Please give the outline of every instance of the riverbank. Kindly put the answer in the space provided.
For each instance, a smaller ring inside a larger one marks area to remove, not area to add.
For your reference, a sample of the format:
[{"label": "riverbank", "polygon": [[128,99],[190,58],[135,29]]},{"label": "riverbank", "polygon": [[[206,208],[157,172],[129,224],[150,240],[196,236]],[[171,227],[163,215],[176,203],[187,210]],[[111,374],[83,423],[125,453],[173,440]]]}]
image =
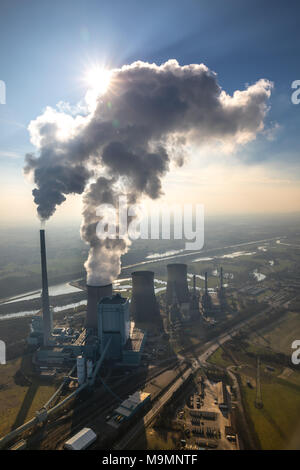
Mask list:
[{"label": "riverbank", "polygon": [[[41,307],[41,297],[33,299],[18,301],[8,303],[0,305],[0,316],[11,314],[15,314],[23,312],[32,312],[32,315],[39,311]],[[50,305],[54,307],[60,307],[78,303],[79,302],[86,299],[86,291],[79,291],[72,293],[54,296],[50,296]]]}]

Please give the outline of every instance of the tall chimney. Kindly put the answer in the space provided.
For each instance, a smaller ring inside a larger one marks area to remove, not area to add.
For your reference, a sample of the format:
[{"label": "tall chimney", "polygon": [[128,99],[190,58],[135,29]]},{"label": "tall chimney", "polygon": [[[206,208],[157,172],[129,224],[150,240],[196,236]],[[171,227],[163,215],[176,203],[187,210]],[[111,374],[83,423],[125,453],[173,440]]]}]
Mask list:
[{"label": "tall chimney", "polygon": [[87,311],[86,324],[86,328],[90,328],[97,329],[98,327],[97,317],[98,317],[97,313],[98,305],[99,301],[104,297],[111,297],[113,292],[112,291],[112,284],[101,286],[95,286],[87,285]]},{"label": "tall chimney", "polygon": [[221,266],[220,271],[220,289],[223,290],[223,269]]},{"label": "tall chimney", "polygon": [[160,319],[160,313],[159,306],[156,299],[155,295],[154,284],[154,272],[150,271],[137,271],[132,273],[132,295],[130,307],[131,312],[134,318],[139,321],[150,322],[156,319]]},{"label": "tall chimney", "polygon": [[208,274],[209,273],[205,272],[205,293],[207,296],[208,292]]},{"label": "tall chimney", "polygon": [[169,305],[172,304],[173,294],[174,289],[179,302],[179,304],[189,302],[189,292],[187,278],[187,264],[174,263],[167,265],[168,274],[167,287],[167,292],[166,294],[167,298],[167,302]]},{"label": "tall chimney", "polygon": [[45,230],[41,228],[40,233],[40,243],[41,259],[42,281],[42,299],[43,321],[43,338],[44,346],[48,346],[52,328],[52,326],[50,309],[49,300],[48,284],[47,271],[46,251],[45,242]]}]

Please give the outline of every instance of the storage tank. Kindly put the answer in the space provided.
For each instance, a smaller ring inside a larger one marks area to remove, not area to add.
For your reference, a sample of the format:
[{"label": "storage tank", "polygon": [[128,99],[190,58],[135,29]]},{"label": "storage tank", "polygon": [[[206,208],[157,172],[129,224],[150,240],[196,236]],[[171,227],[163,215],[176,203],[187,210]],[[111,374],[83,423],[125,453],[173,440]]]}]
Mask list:
[{"label": "storage tank", "polygon": [[97,307],[100,300],[104,297],[112,297],[112,284],[101,286],[93,286],[87,285],[87,311],[86,324],[86,328],[90,328],[97,329]]},{"label": "storage tank", "polygon": [[78,384],[81,385],[84,383],[85,383],[86,377],[86,369],[85,358],[82,356],[78,356],[77,359],[77,370]]},{"label": "storage tank", "polygon": [[131,312],[135,320],[146,322],[152,321],[156,319],[160,319],[160,315],[159,306],[155,296],[154,283],[154,272],[150,271],[137,271],[132,273],[132,295],[130,307]]},{"label": "storage tank", "polygon": [[170,306],[172,304],[175,293],[177,299],[180,304],[184,303],[189,302],[189,292],[187,278],[187,264],[172,263],[167,265],[168,276],[167,285],[167,290],[166,294],[167,298],[167,302]]}]

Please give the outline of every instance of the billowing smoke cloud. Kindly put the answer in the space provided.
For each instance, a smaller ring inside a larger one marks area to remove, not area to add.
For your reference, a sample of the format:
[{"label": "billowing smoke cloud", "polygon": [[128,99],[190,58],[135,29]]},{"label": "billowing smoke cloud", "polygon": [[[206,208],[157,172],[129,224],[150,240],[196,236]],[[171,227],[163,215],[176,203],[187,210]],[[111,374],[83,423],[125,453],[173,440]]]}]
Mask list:
[{"label": "billowing smoke cloud", "polygon": [[32,142],[38,147],[39,155],[26,155],[25,173],[32,174],[36,187],[33,194],[39,216],[44,220],[49,218],[70,193],[83,194],[84,207],[81,236],[91,247],[86,265],[89,284],[110,283],[120,272],[120,257],[128,248],[128,239],[100,240],[96,235],[96,225],[99,220],[95,209],[101,204],[108,203],[116,206],[119,194],[126,193],[133,203],[145,196],[155,199],[162,194],[162,178],[168,171],[171,163],[182,165],[185,159],[185,149],[187,144],[201,145],[216,142],[233,147],[253,140],[264,127],[264,119],[268,109],[267,103],[271,93],[272,84],[264,78],[242,91],[237,91],[231,96],[225,93],[218,84],[216,75],[203,64],[194,64],[181,67],[175,59],[160,65],[137,62],[111,71],[111,82],[107,93],[92,100],[89,95],[89,111],[84,115],[72,116],[63,111],[49,108],[29,125]]}]

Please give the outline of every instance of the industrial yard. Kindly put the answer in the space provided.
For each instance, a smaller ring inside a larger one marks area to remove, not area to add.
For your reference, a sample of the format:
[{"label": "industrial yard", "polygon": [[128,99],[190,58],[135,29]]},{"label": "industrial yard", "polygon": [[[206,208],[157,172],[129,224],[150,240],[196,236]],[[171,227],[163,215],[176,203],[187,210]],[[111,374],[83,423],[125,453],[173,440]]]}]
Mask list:
[{"label": "industrial yard", "polygon": [[[89,448],[100,449],[110,445],[117,449],[130,448],[165,449],[213,449],[274,448],[286,446],[284,423],[276,418],[268,389],[278,388],[278,396],[291,396],[284,405],[291,424],[297,401],[288,409],[299,384],[298,375],[287,362],[278,364],[277,352],[282,354],[281,361],[288,361],[291,332],[299,330],[297,279],[291,283],[279,274],[286,268],[281,259],[290,259],[289,270],[296,269],[297,252],[290,254],[292,247],[276,237],[264,242],[259,241],[238,252],[236,247],[205,257],[179,253],[175,259],[154,259],[125,269],[121,277],[110,286],[86,286],[82,279],[72,282],[82,298],[81,304],[57,311],[52,304],[52,296],[35,315],[0,320],[7,335],[9,362],[5,373],[0,380],[1,445],[7,448],[24,441],[29,449],[63,449],[66,441],[86,427],[96,434]],[[260,357],[260,384],[264,407],[261,411],[255,406],[257,383],[257,357]],[[259,272],[264,276],[258,280],[255,276],[245,279],[245,271]],[[11,308],[25,301],[22,297],[7,304]],[[279,438],[273,437],[275,427],[280,426]],[[46,278],[42,298],[47,290]],[[284,327],[287,334],[281,336]],[[100,409],[98,401],[104,402]],[[39,302],[38,298],[29,301]]]}]

